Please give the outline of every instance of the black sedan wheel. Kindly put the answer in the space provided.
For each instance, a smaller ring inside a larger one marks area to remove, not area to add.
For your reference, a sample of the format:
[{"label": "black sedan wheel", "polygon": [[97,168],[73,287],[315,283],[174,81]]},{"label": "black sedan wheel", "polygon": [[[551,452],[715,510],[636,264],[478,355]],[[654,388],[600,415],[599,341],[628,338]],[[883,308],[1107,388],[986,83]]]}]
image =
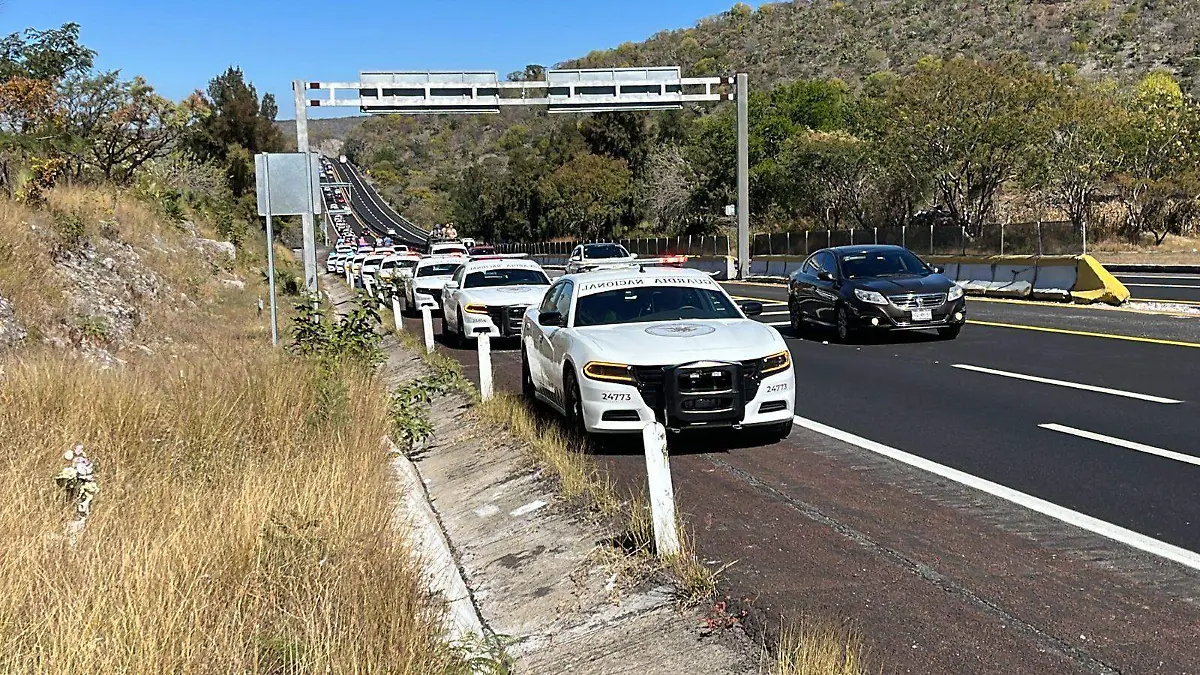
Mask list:
[{"label": "black sedan wheel", "polygon": [[853,331],[850,326],[848,313],[844,305],[840,305],[837,310],[836,319],[836,332],[838,341],[844,343],[850,342],[853,336]]}]

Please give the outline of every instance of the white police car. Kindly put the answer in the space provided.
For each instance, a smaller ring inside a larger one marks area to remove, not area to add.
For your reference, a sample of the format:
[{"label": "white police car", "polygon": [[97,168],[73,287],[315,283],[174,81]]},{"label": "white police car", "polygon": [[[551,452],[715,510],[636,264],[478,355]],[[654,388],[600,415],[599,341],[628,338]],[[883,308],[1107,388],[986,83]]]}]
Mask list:
[{"label": "white police car", "polygon": [[531,260],[519,258],[490,258],[470,261],[463,265],[442,288],[442,335],[451,344],[460,345],[483,332],[494,338],[520,336],[523,318],[528,307],[539,304],[551,282],[540,265]]},{"label": "white police car", "polygon": [[761,312],[762,304],[747,302],[740,306],[708,275],[700,270],[631,265],[558,278],[539,304],[525,313],[522,330],[522,393],[543,400],[564,415],[572,427],[590,432],[637,432],[656,419],[671,430],[756,427],[778,439],[791,431],[795,399],[795,377],[788,348],[776,329],[747,317]]},{"label": "white police car", "polygon": [[411,276],[402,276],[404,294],[405,310],[412,313],[427,307],[432,310],[441,310],[442,287],[467,260],[463,257],[453,256],[431,256],[420,259],[414,267]]},{"label": "white police car", "polygon": [[576,246],[569,257],[566,264],[566,273],[570,274],[607,267],[628,265],[634,261],[637,256],[629,252],[624,246],[614,243],[590,243]]}]

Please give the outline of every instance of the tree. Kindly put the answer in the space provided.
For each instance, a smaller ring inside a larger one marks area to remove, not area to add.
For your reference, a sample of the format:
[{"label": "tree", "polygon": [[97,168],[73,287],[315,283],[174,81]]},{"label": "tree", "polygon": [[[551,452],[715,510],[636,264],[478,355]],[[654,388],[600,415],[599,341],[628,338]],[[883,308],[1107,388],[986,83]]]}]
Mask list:
[{"label": "tree", "polygon": [[538,184],[538,192],[546,208],[545,215],[550,231],[556,236],[569,235],[585,240],[595,240],[611,234],[621,215],[624,202],[628,198],[632,179],[631,173],[623,161],[585,153],[578,156],[546,177]]},{"label": "tree", "polygon": [[260,99],[254,86],[247,82],[240,68],[230,67],[221,75],[210,81],[206,95],[199,95],[197,106],[206,108],[208,112],[187,138],[187,147],[201,159],[216,159],[228,162],[230,185],[235,196],[239,197],[248,192],[253,184],[253,168],[245,162],[248,156],[251,163],[254,154],[281,151],[284,145],[282,134],[273,121],[278,109],[273,96],[267,93]]},{"label": "tree", "polygon": [[694,188],[690,168],[679,145],[661,145],[651,151],[647,161],[644,179],[641,183],[642,199],[648,212],[662,230],[668,231],[685,229],[688,218],[688,208]]},{"label": "tree", "polygon": [[1173,78],[1167,73],[1155,73],[1146,77],[1126,103],[1128,118],[1119,137],[1120,153],[1117,180],[1122,202],[1126,209],[1128,233],[1133,237],[1147,230],[1153,231],[1158,245],[1170,233],[1188,221],[1195,209],[1198,151],[1197,145],[1200,141],[1200,114],[1194,102],[1185,96]]},{"label": "tree", "polygon": [[958,58],[947,61],[929,58],[919,61],[914,74],[893,84],[877,103],[873,134],[896,158],[898,165],[908,166],[914,181],[924,174],[929,176],[938,196],[955,221],[977,236],[993,211],[1000,187],[1023,171],[1032,149],[1043,144],[1048,133],[1048,109],[1054,101],[1054,84],[1050,76],[1032,69],[1029,64],[1014,57],[991,63]]},{"label": "tree", "polygon": [[159,95],[140,76],[128,81],[121,80],[117,71],[91,75],[76,75],[67,79],[60,89],[65,129],[77,176],[81,176],[85,170],[92,170],[109,180],[127,184],[139,168],[148,161],[166,156],[200,113],[188,102],[178,105]]},{"label": "tree", "polygon": [[1065,212],[1077,230],[1085,232],[1094,198],[1105,183],[1110,180],[1120,159],[1119,135],[1127,118],[1117,100],[1117,93],[1111,84],[1096,85],[1085,81],[1072,79],[1060,83],[1054,105],[1048,111],[1051,130],[1042,146],[1033,148],[1037,156],[1025,181],[1027,188],[1044,195],[1049,204]]},{"label": "tree", "polygon": [[24,31],[12,33],[0,40],[0,81],[16,77],[55,82],[73,74],[86,72],[92,68],[95,52],[79,44],[79,24],[67,23],[59,28],[41,31],[31,28]]},{"label": "tree", "polygon": [[[11,33],[0,40],[0,182],[11,197],[15,194],[13,164],[40,155],[49,160],[55,158],[60,137],[53,125],[57,120],[57,99],[55,87],[63,77],[90,70],[95,52],[79,45],[79,24],[68,23],[59,28],[42,31],[32,29]],[[61,161],[42,162],[42,167],[61,167]]]}]

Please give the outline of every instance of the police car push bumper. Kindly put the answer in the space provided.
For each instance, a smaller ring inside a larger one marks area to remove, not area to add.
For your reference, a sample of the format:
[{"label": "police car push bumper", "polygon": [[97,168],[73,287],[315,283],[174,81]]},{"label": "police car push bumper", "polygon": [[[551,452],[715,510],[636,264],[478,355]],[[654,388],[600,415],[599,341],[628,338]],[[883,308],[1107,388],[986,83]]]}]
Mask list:
[{"label": "police car push bumper", "polygon": [[[659,421],[672,431],[713,428],[742,428],[786,422],[794,416],[795,394],[795,377],[789,358],[785,369],[761,378],[750,400],[739,399],[739,393],[746,391],[736,382],[727,388],[712,382],[712,371],[730,372],[726,368],[737,371],[742,365],[716,362],[700,362],[667,368],[649,367],[663,372],[662,396],[646,392],[658,384],[640,380],[643,367],[630,367],[627,372],[638,380],[625,383],[595,378],[620,372],[624,367],[594,362],[587,364],[579,381],[585,425],[588,431],[600,433],[640,432],[648,422]],[[672,376],[686,380],[697,372],[711,384],[700,391],[682,392],[669,386]],[[662,408],[652,409],[647,399]],[[691,402],[690,410],[681,409]]]}]

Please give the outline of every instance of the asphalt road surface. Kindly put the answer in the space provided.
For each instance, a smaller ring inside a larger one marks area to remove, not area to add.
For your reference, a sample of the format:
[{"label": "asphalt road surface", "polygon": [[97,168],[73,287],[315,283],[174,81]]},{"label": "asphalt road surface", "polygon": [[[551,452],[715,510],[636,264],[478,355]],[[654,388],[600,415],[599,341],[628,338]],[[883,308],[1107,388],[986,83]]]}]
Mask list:
[{"label": "asphalt road surface", "polygon": [[385,236],[390,228],[398,233],[398,239],[410,245],[424,245],[429,234],[410,223],[387,205],[350,163],[331,162],[335,172],[341,181],[350,183],[352,187],[350,191],[352,209],[369,230],[381,237]]},{"label": "asphalt road surface", "polygon": [[1167,301],[1200,304],[1200,274],[1144,273],[1120,273],[1115,275],[1130,291],[1133,299],[1142,300]]}]

